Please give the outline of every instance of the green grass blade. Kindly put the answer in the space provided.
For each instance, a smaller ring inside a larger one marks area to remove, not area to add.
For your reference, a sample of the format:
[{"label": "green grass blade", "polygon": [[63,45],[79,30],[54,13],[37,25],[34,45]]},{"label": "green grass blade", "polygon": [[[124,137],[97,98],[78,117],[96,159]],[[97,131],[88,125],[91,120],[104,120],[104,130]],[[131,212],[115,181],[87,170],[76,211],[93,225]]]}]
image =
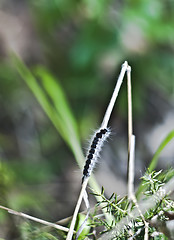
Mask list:
[{"label": "green grass blade", "polygon": [[[160,155],[162,151],[166,146],[174,137],[174,130],[172,130],[166,137],[162,142],[155,153],[152,159],[150,164],[149,165],[148,169],[151,173],[154,170],[157,165],[159,158]],[[141,182],[138,189],[136,193],[136,195],[138,198],[144,189],[144,186],[142,184],[142,182]]]},{"label": "green grass blade", "polygon": [[[59,93],[61,92],[60,96],[61,96],[59,100],[60,100],[61,106],[62,106],[59,111],[53,106],[44,90],[41,88],[37,81],[35,77],[25,65],[18,57],[13,55],[13,61],[19,73],[31,90],[46,113],[64,140],[69,146],[71,149],[75,157],[77,162],[81,168],[83,168],[82,167],[84,163],[84,157],[81,148],[79,139],[77,135],[77,132],[72,129],[75,125],[75,120],[72,120],[73,118],[70,112],[70,110],[66,110],[69,108],[59,86]],[[69,120],[66,119],[66,114],[68,111],[68,116]],[[71,124],[71,119],[72,121],[72,127]],[[62,112],[65,110],[65,113]],[[68,123],[66,122],[69,121]]]},{"label": "green grass blade", "polygon": [[[43,67],[39,66],[41,67],[37,67],[35,71],[34,71],[41,81],[42,84],[44,89],[51,100],[53,104],[55,111],[57,115],[61,120],[63,124],[63,127],[66,128],[66,132],[68,139],[70,145],[73,145],[72,148],[76,150],[76,152],[79,152],[79,146],[81,152],[80,142],[79,138],[77,125],[73,115],[71,112],[69,107],[65,96],[60,85],[57,80],[55,80],[53,76]],[[78,163],[82,168],[81,162],[79,163],[78,161]]]},{"label": "green grass blade", "polygon": [[153,171],[155,168],[158,162],[158,159],[162,151],[166,146],[174,137],[174,130],[172,130],[162,142],[154,155],[148,168],[150,171]]},{"label": "green grass blade", "polygon": [[[62,118],[62,119],[66,121],[66,124],[72,132],[76,134],[76,138],[80,139],[77,133],[77,125],[73,115],[68,105],[67,100],[61,87],[57,80],[55,80],[53,76],[48,72],[49,71],[42,66],[40,66],[36,68],[34,72],[41,80],[43,84],[45,90],[48,94],[49,96],[52,100],[57,111],[60,115]],[[73,127],[73,131],[72,129]]]}]

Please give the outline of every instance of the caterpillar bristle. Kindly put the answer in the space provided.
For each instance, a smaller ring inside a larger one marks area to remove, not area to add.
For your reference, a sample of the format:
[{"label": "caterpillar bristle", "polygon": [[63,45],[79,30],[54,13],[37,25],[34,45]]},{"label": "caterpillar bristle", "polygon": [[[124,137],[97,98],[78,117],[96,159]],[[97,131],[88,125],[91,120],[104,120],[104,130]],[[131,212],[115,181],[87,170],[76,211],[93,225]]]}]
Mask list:
[{"label": "caterpillar bristle", "polygon": [[108,128],[103,128],[105,129],[100,129],[95,133],[93,137],[88,151],[87,154],[85,165],[83,171],[82,184],[84,180],[84,179],[90,176],[93,169],[99,157],[99,153],[100,153],[103,146],[104,142],[108,137],[110,134],[110,129]]}]

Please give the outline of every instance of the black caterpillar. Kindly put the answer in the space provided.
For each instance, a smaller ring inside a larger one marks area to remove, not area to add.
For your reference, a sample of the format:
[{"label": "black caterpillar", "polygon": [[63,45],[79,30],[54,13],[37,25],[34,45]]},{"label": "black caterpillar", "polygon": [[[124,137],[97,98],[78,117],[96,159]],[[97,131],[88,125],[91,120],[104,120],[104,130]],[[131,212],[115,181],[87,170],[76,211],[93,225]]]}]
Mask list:
[{"label": "black caterpillar", "polygon": [[96,132],[94,136],[91,144],[89,149],[86,161],[83,172],[82,182],[83,184],[84,179],[90,176],[93,169],[96,163],[98,158],[99,158],[99,154],[101,150],[105,140],[106,140],[110,133],[110,130],[105,128],[106,129],[100,129],[100,130]]}]

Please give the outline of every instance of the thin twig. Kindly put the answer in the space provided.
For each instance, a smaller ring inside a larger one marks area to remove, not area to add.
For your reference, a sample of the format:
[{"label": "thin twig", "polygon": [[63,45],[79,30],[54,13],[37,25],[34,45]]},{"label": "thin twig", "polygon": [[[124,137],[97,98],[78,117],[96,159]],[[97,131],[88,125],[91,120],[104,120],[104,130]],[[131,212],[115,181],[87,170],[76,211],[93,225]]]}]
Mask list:
[{"label": "thin twig", "polygon": [[129,166],[128,171],[129,169],[128,176],[128,196],[131,201],[134,196],[134,163],[135,147],[135,136],[133,135],[131,136],[130,145],[129,160]]},{"label": "thin twig", "polygon": [[148,224],[145,219],[139,207],[137,200],[135,196],[134,189],[134,169],[135,149],[135,137],[136,136],[132,135],[130,144],[130,148],[129,163],[129,171],[128,188],[129,192],[128,195],[130,200],[132,200],[138,210],[141,217],[144,223],[145,227],[145,233],[144,240],[148,240]]},{"label": "thin twig", "polygon": [[68,232],[69,230],[68,228],[61,226],[57,224],[53,223],[37,218],[24,213],[13,210],[9,208],[5,207],[1,205],[0,204],[0,209],[2,209],[9,212],[11,214],[23,217],[24,218],[26,218],[39,223],[52,227],[62,231]]},{"label": "thin twig", "polygon": [[141,209],[140,209],[139,205],[135,196],[135,195],[134,193],[131,197],[131,198],[137,209],[139,213],[139,214],[141,217],[144,223],[145,229],[145,231],[144,240],[148,240],[148,227],[149,225],[147,221],[146,223],[146,221],[143,214],[142,213]]},{"label": "thin twig", "polygon": [[101,125],[101,128],[107,128],[108,123],[113,109],[114,105],[120,89],[121,85],[123,81],[124,76],[128,66],[128,62],[126,60],[123,65],[122,63],[122,68],[117,82],[110,101],[107,109],[104,116],[103,121]]},{"label": "thin twig", "polygon": [[[135,144],[135,139],[132,139],[133,130],[132,117],[132,104],[131,81],[131,68],[129,65],[127,68],[127,85],[128,103],[128,166],[128,171],[127,169],[128,175],[128,198],[130,198],[132,193],[134,193],[134,163],[133,161],[130,165],[130,158],[131,142],[134,144]],[[131,149],[134,150],[134,148]]]},{"label": "thin twig", "polygon": [[145,227],[145,231],[144,240],[148,240],[148,224],[145,219],[141,211],[136,198],[135,196],[134,187],[134,175],[135,157],[135,137],[133,134],[132,112],[132,99],[131,80],[131,68],[132,67],[128,66],[127,71],[127,80],[128,98],[128,198],[133,201],[133,202],[138,210],[139,213],[144,223]]},{"label": "thin twig", "polygon": [[73,235],[73,232],[76,220],[81,204],[84,194],[85,190],[86,192],[86,187],[88,182],[88,178],[86,178],[83,183],[82,186],[78,200],[75,208],[73,216],[69,230],[68,234],[67,235],[66,240],[71,240]]},{"label": "thin twig", "polygon": [[[110,117],[115,103],[117,97],[122,83],[123,81],[124,76],[128,66],[128,64],[126,60],[123,65],[117,82],[112,96],[105,114],[101,126],[102,129],[107,128]],[[89,178],[90,177],[86,178],[82,185],[82,187],[80,193],[75,209],[73,216],[68,234],[66,240],[71,240],[73,235],[73,232],[77,216],[81,203],[83,198],[87,200],[84,195]]]},{"label": "thin twig", "polygon": [[[73,216],[70,216],[59,220],[54,223],[56,224],[67,225],[72,219]],[[46,226],[42,227],[39,229],[33,231],[33,233],[38,233],[36,232],[43,231],[41,232],[46,231],[50,231],[50,226]],[[93,207],[90,209],[91,211],[95,209],[98,210],[102,210],[101,206],[96,206],[98,207]],[[78,213],[82,214],[85,214],[89,211],[85,210]],[[102,213],[101,215],[103,216],[104,214]]]},{"label": "thin twig", "polygon": [[128,101],[128,154],[130,153],[130,149],[131,137],[133,133],[133,129],[132,116],[132,95],[131,80],[131,68],[129,65],[127,68],[127,85]]}]

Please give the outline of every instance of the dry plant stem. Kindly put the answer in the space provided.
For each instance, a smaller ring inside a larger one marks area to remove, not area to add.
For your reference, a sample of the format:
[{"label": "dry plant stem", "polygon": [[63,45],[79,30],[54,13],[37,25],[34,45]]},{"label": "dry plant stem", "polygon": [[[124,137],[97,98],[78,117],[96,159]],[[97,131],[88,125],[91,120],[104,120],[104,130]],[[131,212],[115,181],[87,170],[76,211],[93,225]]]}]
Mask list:
[{"label": "dry plant stem", "polygon": [[86,178],[83,183],[82,186],[78,200],[75,208],[73,216],[69,230],[68,234],[66,238],[66,240],[71,240],[73,235],[73,232],[76,220],[80,207],[84,194],[85,193],[88,181],[89,178]]},{"label": "dry plant stem", "polygon": [[129,65],[127,68],[127,85],[128,101],[128,152],[129,154],[130,150],[131,137],[133,133],[133,129],[132,116],[132,96],[131,81],[131,68]]},{"label": "dry plant stem", "polygon": [[39,223],[46,225],[50,227],[52,227],[62,231],[68,232],[69,230],[68,228],[61,226],[57,224],[53,223],[37,218],[24,213],[13,210],[9,208],[5,207],[1,205],[0,204],[0,209],[6,210],[7,211],[11,214],[23,217]]},{"label": "dry plant stem", "polygon": [[107,128],[110,117],[115,103],[117,97],[122,83],[123,81],[124,76],[128,66],[128,64],[126,60],[122,65],[122,68],[115,87],[113,94],[109,103],[108,107],[104,116],[103,123],[102,121],[101,127],[102,129]]},{"label": "dry plant stem", "polygon": [[136,198],[134,192],[134,172],[135,150],[135,137],[133,134],[131,137],[130,146],[129,163],[129,169],[128,190],[129,191],[128,193],[129,199],[132,200],[138,210],[139,214],[141,217],[144,223],[145,227],[145,231],[144,240],[148,240],[148,223],[146,222],[144,217],[141,211]]},{"label": "dry plant stem", "polygon": [[129,160],[129,166],[128,171],[129,169],[128,176],[128,196],[130,200],[133,200],[134,194],[134,162],[135,146],[135,137],[133,134],[130,139],[131,139],[130,141],[130,145]]},{"label": "dry plant stem", "polygon": [[[130,159],[131,143],[135,145],[135,137],[133,138],[132,139],[133,135],[132,116],[132,104],[131,81],[131,68],[129,65],[127,68],[127,85],[128,103],[128,171],[127,169],[128,175],[128,197],[131,198],[131,193],[134,193],[134,160],[130,165]],[[132,151],[134,151],[134,147],[136,146],[132,146]]]},{"label": "dry plant stem", "polygon": [[146,221],[143,214],[142,213],[137,201],[137,200],[134,194],[131,196],[133,202],[134,202],[135,205],[139,213],[139,214],[141,217],[144,223],[145,227],[145,231],[144,240],[148,240],[149,239],[148,236],[148,227],[149,225]]},{"label": "dry plant stem", "polygon": [[[67,225],[72,219],[73,216],[69,216],[69,217],[64,218],[55,222],[55,224]],[[39,231],[49,231],[50,227],[51,226],[43,226],[45,227],[41,227],[39,230]],[[94,211],[95,209],[102,210],[102,206],[98,206],[96,207],[92,207],[90,210]],[[89,211],[87,210],[85,210],[78,213],[82,214],[85,214]],[[38,232],[38,230],[36,230],[34,230],[33,233]],[[104,216],[104,213],[103,213],[101,214],[100,215],[100,216]],[[69,230],[67,227],[67,231]]]},{"label": "dry plant stem", "polygon": [[131,68],[129,65],[127,68],[127,83],[128,101],[128,198],[133,201],[144,223],[145,227],[145,231],[144,240],[148,240],[148,223],[146,222],[144,217],[140,209],[136,198],[134,192],[134,175],[135,157],[135,137],[133,134],[132,112],[132,99],[131,80]]},{"label": "dry plant stem", "polygon": [[[123,81],[124,76],[128,66],[128,64],[126,60],[123,65],[117,82],[112,96],[105,114],[101,126],[102,129],[107,128],[110,117],[115,103],[117,97],[122,83]],[[77,216],[82,200],[84,196],[85,191],[88,181],[89,178],[88,178],[83,182],[81,190],[77,203],[73,216],[70,227],[66,240],[71,240],[73,235],[73,232]]]}]

